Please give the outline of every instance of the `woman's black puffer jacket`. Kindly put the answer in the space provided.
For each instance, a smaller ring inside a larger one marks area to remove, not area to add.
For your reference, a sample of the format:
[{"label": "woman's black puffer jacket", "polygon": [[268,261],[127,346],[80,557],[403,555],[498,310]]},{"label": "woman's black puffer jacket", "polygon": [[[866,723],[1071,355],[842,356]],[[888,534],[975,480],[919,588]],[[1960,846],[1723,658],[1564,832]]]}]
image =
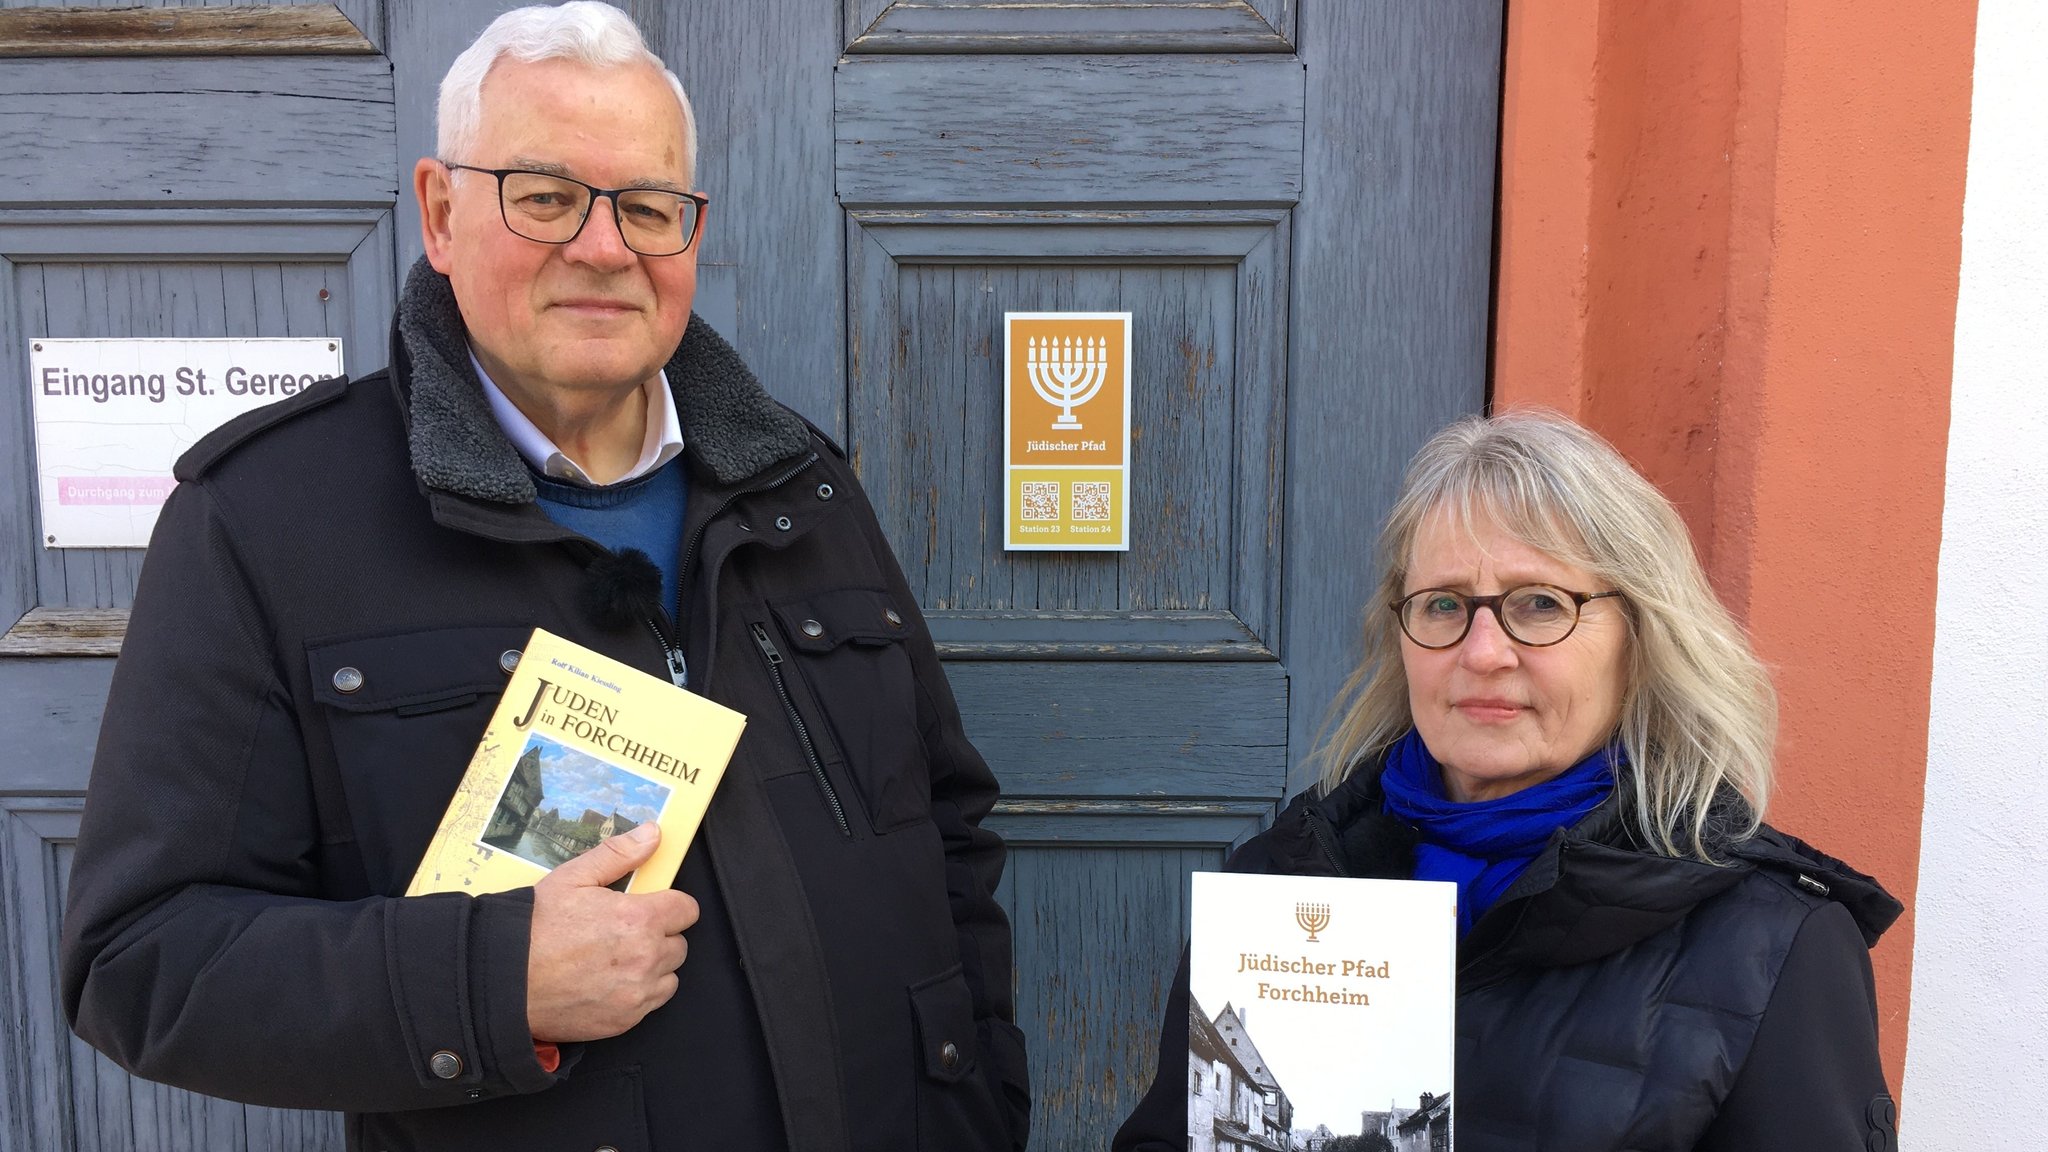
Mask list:
[{"label": "woman's black puffer jacket", "polygon": [[[1768,826],[1746,841],[1710,831],[1709,847],[1720,865],[1658,855],[1637,844],[1622,811],[1624,789],[1577,825],[1553,834],[1549,845],[1459,945],[1456,1065],[1452,1104],[1455,1143],[1461,1152],[1886,1152],[1896,1147],[1896,1113],[1879,1064],[1875,997],[1868,950],[1902,909],[1874,880]],[[1378,767],[1370,765],[1322,798],[1296,797],[1271,828],[1246,843],[1225,866],[1231,871],[1409,878],[1416,831],[1383,812]],[[1185,1150],[1188,970],[1185,960],[1165,1010],[1156,1081],[1114,1139],[1115,1152]]]}]

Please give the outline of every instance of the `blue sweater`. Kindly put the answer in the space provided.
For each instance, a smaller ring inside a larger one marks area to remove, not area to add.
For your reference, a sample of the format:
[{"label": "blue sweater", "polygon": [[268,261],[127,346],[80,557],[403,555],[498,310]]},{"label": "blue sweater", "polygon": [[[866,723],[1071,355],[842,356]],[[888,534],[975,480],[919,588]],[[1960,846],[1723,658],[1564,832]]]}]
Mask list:
[{"label": "blue sweater", "polygon": [[687,496],[687,478],[681,454],[650,474],[622,483],[601,487],[589,487],[555,480],[534,474],[538,504],[553,521],[617,552],[630,548],[643,552],[659,567],[662,577],[662,604],[673,619],[678,615],[680,553]]}]

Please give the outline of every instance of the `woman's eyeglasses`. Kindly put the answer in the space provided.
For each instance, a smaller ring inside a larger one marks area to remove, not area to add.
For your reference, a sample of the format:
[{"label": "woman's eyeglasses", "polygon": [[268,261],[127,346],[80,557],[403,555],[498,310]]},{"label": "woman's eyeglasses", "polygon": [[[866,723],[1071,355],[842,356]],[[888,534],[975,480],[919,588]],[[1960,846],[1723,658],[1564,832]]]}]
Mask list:
[{"label": "woman's eyeglasses", "polygon": [[1481,608],[1490,609],[1509,638],[1528,647],[1546,647],[1560,642],[1570,635],[1579,621],[1582,607],[1590,601],[1623,595],[1620,591],[1581,593],[1545,584],[1525,584],[1494,595],[1476,596],[1438,587],[1419,590],[1390,605],[1407,637],[1421,648],[1436,650],[1457,646],[1469,632],[1476,612]]}]

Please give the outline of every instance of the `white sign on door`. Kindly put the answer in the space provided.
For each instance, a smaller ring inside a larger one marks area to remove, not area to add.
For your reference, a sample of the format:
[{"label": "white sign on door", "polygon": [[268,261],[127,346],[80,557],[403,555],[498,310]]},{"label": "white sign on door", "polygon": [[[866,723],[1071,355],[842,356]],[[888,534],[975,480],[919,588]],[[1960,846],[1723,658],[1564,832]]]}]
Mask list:
[{"label": "white sign on door", "polygon": [[343,375],[339,339],[44,339],[31,340],[29,384],[33,402],[43,545],[47,548],[146,547],[160,508],[175,483],[171,470],[177,458],[203,436],[236,415],[292,396],[322,379]]}]

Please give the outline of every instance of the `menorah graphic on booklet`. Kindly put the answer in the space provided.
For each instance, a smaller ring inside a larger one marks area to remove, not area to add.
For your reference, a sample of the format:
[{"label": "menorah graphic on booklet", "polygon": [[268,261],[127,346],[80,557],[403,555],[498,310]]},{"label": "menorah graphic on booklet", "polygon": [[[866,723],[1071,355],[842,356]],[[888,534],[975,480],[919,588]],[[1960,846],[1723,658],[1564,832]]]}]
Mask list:
[{"label": "menorah graphic on booklet", "polygon": [[1050,426],[1055,430],[1079,430],[1084,426],[1074,417],[1074,410],[1095,397],[1108,377],[1108,340],[1103,338],[1033,338],[1027,341],[1026,365],[1029,380],[1036,394],[1047,403],[1061,408],[1061,414]]},{"label": "menorah graphic on booklet", "polygon": [[1296,921],[1308,934],[1308,942],[1318,942],[1317,934],[1329,925],[1331,917],[1330,905],[1321,903],[1296,903]]}]

